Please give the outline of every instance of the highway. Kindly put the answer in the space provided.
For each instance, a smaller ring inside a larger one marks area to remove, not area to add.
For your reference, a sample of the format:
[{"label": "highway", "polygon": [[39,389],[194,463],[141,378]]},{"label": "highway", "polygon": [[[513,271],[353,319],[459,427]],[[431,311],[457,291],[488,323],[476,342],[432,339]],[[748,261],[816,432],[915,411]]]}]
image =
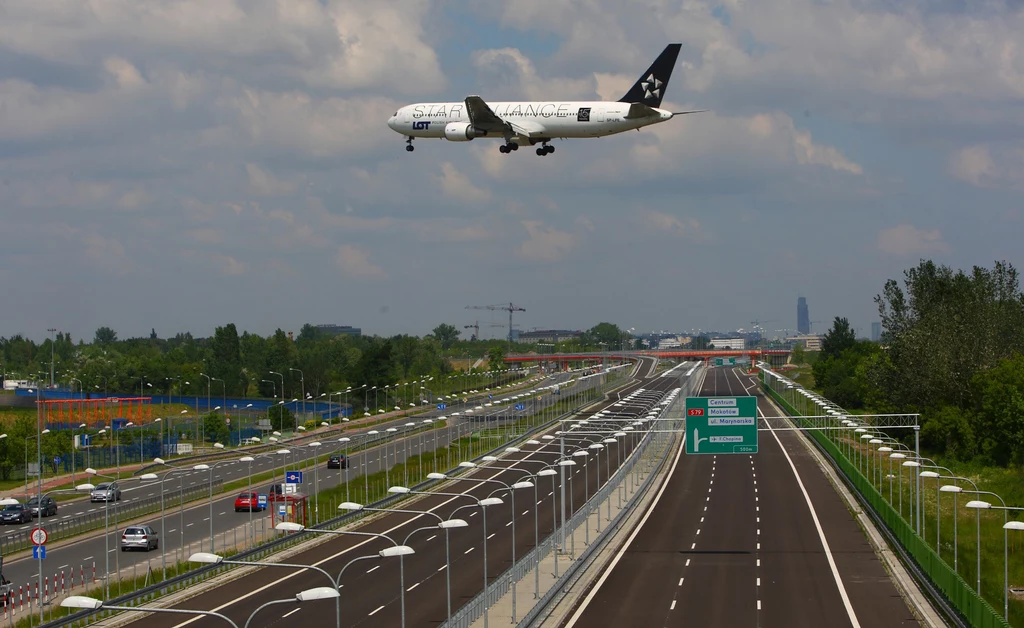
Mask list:
[{"label": "highway", "polygon": [[[635,530],[627,537],[611,562],[562,625],[566,628],[617,626],[749,626],[789,628],[803,626],[905,626],[918,625],[851,513],[793,431],[759,431],[759,453],[752,455],[688,455],[680,448],[667,483]],[[710,368],[701,389],[701,396],[757,395],[761,416],[780,416],[761,394],[756,380],[734,369]]]},{"label": "highway", "polygon": [[[392,544],[383,540],[340,535],[289,558],[290,563],[315,564],[335,577],[352,559],[359,558],[341,577],[341,626],[401,625],[400,571],[404,561],[405,612],[407,626],[431,626],[446,619],[446,571],[450,571],[453,612],[483,589],[483,557],[486,543],[488,580],[511,565],[514,529],[516,555],[521,556],[534,546],[536,508],[541,540],[553,532],[552,512],[561,510],[559,483],[542,476],[535,488],[516,489],[514,496],[499,484],[474,482],[461,477],[442,486],[441,490],[451,495],[433,495],[401,504],[401,508],[433,512],[445,520],[454,515],[467,521],[469,527],[450,530],[450,570],[446,567],[445,534],[436,528],[437,518],[423,514],[390,513],[371,520],[357,530],[385,533],[399,545],[412,533],[408,543],[416,553],[403,559],[363,559]],[[218,610],[242,625],[255,608],[271,600],[286,599],[302,590],[330,584],[324,574],[303,570],[264,568],[191,598],[175,608]],[[595,404],[594,411],[606,408],[615,411],[603,419],[591,418],[588,428],[616,430],[643,415],[679,383],[676,377],[658,377],[631,384],[610,401]],[[493,480],[510,484],[524,479],[523,470],[538,472],[544,465],[523,462],[528,460],[554,464],[559,456],[558,440],[536,439],[498,461],[475,471],[468,477]],[[334,626],[335,606],[329,601],[269,608],[253,622],[252,626],[274,626],[295,623],[317,626]],[[607,477],[606,465],[611,462],[613,470],[619,457],[605,449],[599,464],[582,465],[582,457],[572,457],[579,465],[568,468],[568,514],[585,504],[587,489],[592,494]],[[219,627],[217,620],[197,617],[187,620],[175,616],[151,615],[145,619],[148,628]],[[487,507],[485,530],[483,508],[476,505],[476,500],[494,494],[505,503]],[[622,457],[636,445],[633,438],[621,438]],[[586,442],[567,440],[565,454],[570,455]],[[644,359],[645,371],[653,370],[654,360]],[[511,617],[492,618],[500,624],[508,624]],[[528,587],[533,583],[523,581],[517,586]],[[512,503],[515,498],[514,528]]]},{"label": "highway", "polygon": [[[443,411],[435,409],[414,417],[405,417],[377,425],[356,427],[342,432],[351,439],[350,446],[370,442],[382,443],[361,452],[351,452],[348,470],[328,470],[322,461],[316,470],[310,467],[312,459],[336,451],[343,454],[346,448],[336,440],[343,433],[334,431],[318,450],[301,444],[316,441],[320,436],[313,434],[299,440],[281,444],[290,455],[265,454],[255,457],[251,471],[253,476],[275,470],[277,482],[283,482],[284,469],[305,469],[303,492],[312,493],[315,476],[321,490],[349,481],[354,496],[363,488],[357,481],[367,471],[372,474],[396,464],[423,451],[446,447],[448,442],[479,428],[479,424],[465,419],[465,408],[473,408],[486,401],[486,397],[461,406],[450,406]],[[166,533],[161,535],[161,549],[148,552],[120,552],[118,542],[126,522],[117,513],[135,500],[160,496],[160,481],[144,482],[134,478],[123,478],[121,482],[123,495],[122,502],[109,504],[109,534],[105,542],[103,529],[48,547],[43,572],[47,578],[66,570],[90,572],[94,563],[98,577],[105,572],[104,552],[108,552],[111,573],[145,564],[155,557],[158,566],[161,552],[166,552],[168,565],[183,553],[180,549],[198,551],[201,542],[209,550],[211,513],[208,499],[192,502],[180,510],[176,505],[165,512]],[[249,512],[235,512],[233,504],[238,491],[213,496],[213,528],[215,536],[249,524]],[[29,553],[16,558],[4,557],[4,576],[16,584],[38,580],[38,563]],[[174,472],[163,484],[165,495],[172,498],[180,486],[205,486],[212,473],[187,468]],[[405,423],[421,421],[461,410],[463,414],[449,421],[453,428],[420,433],[401,438]],[[233,457],[215,465],[212,478],[228,483],[249,477],[249,465]],[[57,520],[82,513],[104,514],[105,503],[90,503],[88,499],[60,504]],[[494,406],[484,409],[491,414],[503,412],[516,402],[498,403],[512,393],[494,391]],[[533,382],[538,387],[563,382],[577,374],[561,372]],[[528,406],[520,415],[540,410],[558,401],[547,395],[534,405],[532,400],[521,401]],[[148,524],[159,533],[161,529],[160,515],[156,513],[130,522],[134,524]],[[269,529],[269,511],[252,514],[255,529],[260,530],[260,519]],[[388,426],[401,430],[385,444],[383,437]],[[253,490],[266,493],[271,480],[253,484]],[[77,482],[101,483],[105,478],[90,478],[83,473]],[[324,519],[335,516],[325,504],[320,504]],[[237,538],[244,539],[245,530],[238,530]],[[43,527],[55,519],[43,518]],[[370,430],[379,431],[379,435],[367,435]]]}]

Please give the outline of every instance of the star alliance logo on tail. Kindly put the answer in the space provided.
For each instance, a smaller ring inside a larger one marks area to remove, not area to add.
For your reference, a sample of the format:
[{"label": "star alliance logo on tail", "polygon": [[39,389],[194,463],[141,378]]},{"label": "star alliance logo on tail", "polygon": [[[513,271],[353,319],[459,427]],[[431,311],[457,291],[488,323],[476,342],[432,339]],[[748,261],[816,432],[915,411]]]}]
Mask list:
[{"label": "star alliance logo on tail", "polygon": [[653,98],[657,99],[660,98],[660,90],[663,84],[663,82],[657,79],[652,72],[646,79],[641,82],[641,85],[645,92],[644,100]]}]

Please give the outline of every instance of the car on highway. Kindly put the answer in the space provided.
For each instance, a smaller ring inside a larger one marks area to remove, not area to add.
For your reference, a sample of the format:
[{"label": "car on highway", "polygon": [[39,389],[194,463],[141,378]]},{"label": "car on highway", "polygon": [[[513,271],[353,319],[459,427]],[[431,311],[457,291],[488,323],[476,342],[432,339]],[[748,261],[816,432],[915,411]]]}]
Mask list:
[{"label": "car on highway", "polygon": [[33,518],[31,512],[26,508],[24,504],[19,503],[17,504],[7,504],[0,512],[0,523],[6,524],[13,523],[30,523]]},{"label": "car on highway", "polygon": [[159,549],[159,539],[157,534],[151,527],[143,525],[144,526],[133,526],[126,528],[122,534],[120,546],[122,551],[127,551],[130,549],[144,549],[148,552],[150,549]]},{"label": "car on highway", "polygon": [[102,483],[96,486],[90,495],[90,502],[99,502],[120,501],[121,497],[121,491],[116,482]]},{"label": "car on highway", "polygon": [[34,517],[40,517],[40,512],[43,517],[56,515],[58,510],[56,501],[50,496],[42,496],[42,505],[41,509],[38,496],[32,496],[27,503],[26,507]]},{"label": "car on highway", "polygon": [[327,469],[341,469],[348,468],[348,461],[346,456],[342,454],[332,454],[327,461]]},{"label": "car on highway", "polygon": [[261,511],[265,509],[266,505],[260,505],[258,494],[254,492],[243,492],[237,496],[234,504],[235,512],[248,511]]}]

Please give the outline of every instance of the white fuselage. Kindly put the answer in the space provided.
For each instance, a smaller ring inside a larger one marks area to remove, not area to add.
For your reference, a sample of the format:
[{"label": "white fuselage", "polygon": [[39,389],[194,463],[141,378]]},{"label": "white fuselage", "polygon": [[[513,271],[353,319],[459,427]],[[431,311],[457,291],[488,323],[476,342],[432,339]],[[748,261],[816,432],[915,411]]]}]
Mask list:
[{"label": "white fuselage", "polygon": [[[535,102],[487,102],[495,115],[511,123],[520,122],[533,128],[543,128],[543,138],[581,138],[606,136],[631,130],[672,119],[673,113],[656,108],[657,115],[628,119],[624,117],[630,109],[629,103],[606,101],[570,101]],[[444,138],[446,125],[453,123],[469,123],[470,119],[464,102],[448,102],[444,103],[421,103],[404,106],[389,119],[388,126],[396,132],[407,136],[421,138]],[[501,133],[488,133],[486,137],[504,138]]]}]

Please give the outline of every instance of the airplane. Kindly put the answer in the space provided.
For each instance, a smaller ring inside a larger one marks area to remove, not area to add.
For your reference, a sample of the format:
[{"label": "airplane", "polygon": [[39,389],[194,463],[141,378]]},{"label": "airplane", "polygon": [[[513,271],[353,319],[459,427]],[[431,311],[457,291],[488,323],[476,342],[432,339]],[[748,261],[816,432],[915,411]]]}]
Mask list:
[{"label": "airplane", "polygon": [[504,154],[517,151],[521,144],[537,145],[536,154],[542,156],[555,152],[555,147],[548,144],[555,138],[587,138],[608,136],[670,120],[675,116],[702,112],[707,110],[672,112],[659,108],[682,44],[669,44],[626,94],[617,101],[599,101],[485,102],[479,95],[470,95],[462,102],[409,104],[399,109],[386,123],[391,129],[406,137],[406,151],[413,152],[413,138],[442,138],[449,141],[462,142],[484,137],[503,138],[499,151]]}]

